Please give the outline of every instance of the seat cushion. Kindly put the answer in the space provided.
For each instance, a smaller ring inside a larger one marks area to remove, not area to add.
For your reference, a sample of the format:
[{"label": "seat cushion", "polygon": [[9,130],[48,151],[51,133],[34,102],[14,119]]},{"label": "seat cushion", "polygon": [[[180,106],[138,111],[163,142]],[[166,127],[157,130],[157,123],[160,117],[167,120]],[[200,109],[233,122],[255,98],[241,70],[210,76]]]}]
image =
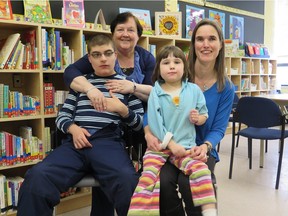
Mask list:
[{"label": "seat cushion", "polygon": [[[249,127],[238,132],[238,134],[242,136],[251,138],[256,139],[271,140],[276,139],[280,139],[281,137],[281,130],[279,129],[260,128],[259,128]],[[288,137],[288,131],[285,131],[284,138]]]}]

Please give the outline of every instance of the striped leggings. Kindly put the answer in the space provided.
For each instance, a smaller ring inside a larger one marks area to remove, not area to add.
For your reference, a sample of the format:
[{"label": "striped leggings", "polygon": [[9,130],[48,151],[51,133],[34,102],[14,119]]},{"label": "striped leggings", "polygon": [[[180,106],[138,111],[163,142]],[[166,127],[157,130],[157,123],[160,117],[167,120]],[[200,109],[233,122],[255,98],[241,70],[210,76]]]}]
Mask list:
[{"label": "striped leggings", "polygon": [[165,150],[158,152],[147,150],[143,158],[144,162],[144,168],[138,184],[136,188],[132,197],[128,214],[130,216],[143,216],[147,215],[151,216],[155,215],[160,215],[159,210],[160,184],[160,170],[167,160],[167,159],[179,169],[186,175],[189,175],[189,179],[193,202],[195,206],[200,206],[206,204],[216,203],[216,200],[212,183],[210,171],[207,166],[204,162],[198,160],[194,160],[189,156],[181,157],[183,158],[176,157],[172,154],[170,150]]}]

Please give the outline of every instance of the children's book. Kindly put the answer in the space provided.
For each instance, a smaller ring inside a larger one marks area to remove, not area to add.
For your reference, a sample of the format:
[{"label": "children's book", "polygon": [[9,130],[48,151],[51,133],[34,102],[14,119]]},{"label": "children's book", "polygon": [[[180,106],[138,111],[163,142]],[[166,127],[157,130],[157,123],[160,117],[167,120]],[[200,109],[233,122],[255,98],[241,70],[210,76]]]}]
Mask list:
[{"label": "children's book", "polygon": [[130,12],[136,17],[137,17],[140,23],[143,28],[143,34],[148,35],[152,35],[151,19],[150,15],[150,11],[148,10],[139,9],[129,8],[119,8],[119,12],[121,13],[126,12]]},{"label": "children's book", "polygon": [[186,38],[191,38],[192,34],[193,31],[197,23],[201,21],[201,20],[205,18],[205,10],[202,8],[195,7],[188,5],[186,5]]},{"label": "children's book", "polygon": [[85,20],[84,1],[82,0],[63,0],[63,17],[64,23],[66,26],[70,26],[84,28],[85,26]]},{"label": "children's book", "polygon": [[24,6],[24,16],[26,21],[28,21],[38,23],[52,24],[52,19],[50,5],[49,0],[23,0]]},{"label": "children's book", "polygon": [[181,38],[182,36],[182,13],[180,12],[155,12],[155,35],[167,36],[171,36],[177,38]]},{"label": "children's book", "polygon": [[10,0],[0,0],[0,19],[13,19],[13,16],[11,4]]}]

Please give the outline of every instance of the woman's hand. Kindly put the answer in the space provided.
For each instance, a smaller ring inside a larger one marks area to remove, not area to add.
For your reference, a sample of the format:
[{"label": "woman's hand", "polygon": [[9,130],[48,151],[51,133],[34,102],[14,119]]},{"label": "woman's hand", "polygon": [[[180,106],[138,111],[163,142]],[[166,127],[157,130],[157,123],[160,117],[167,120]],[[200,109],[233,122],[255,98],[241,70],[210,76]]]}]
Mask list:
[{"label": "woman's hand", "polygon": [[208,157],[207,156],[207,145],[202,145],[198,146],[195,146],[190,149],[190,152],[192,159],[197,160],[199,160],[203,162],[207,162]]},{"label": "woman's hand", "polygon": [[87,140],[87,137],[91,136],[89,132],[86,129],[82,128],[81,128],[75,124],[73,124],[69,127],[68,131],[71,135],[72,133],[73,141],[74,145],[76,149],[81,149],[87,147],[92,147],[91,143]]},{"label": "woman's hand", "polygon": [[129,94],[129,93],[133,94],[134,92],[134,83],[132,81],[126,80],[109,80],[106,82],[106,86],[108,90],[112,90],[114,92],[118,92],[124,94]]},{"label": "woman's hand", "polygon": [[106,110],[107,106],[107,102],[105,97],[103,93],[95,87],[93,88],[92,88],[87,91],[87,95],[90,100],[93,107],[98,111],[102,112]]}]

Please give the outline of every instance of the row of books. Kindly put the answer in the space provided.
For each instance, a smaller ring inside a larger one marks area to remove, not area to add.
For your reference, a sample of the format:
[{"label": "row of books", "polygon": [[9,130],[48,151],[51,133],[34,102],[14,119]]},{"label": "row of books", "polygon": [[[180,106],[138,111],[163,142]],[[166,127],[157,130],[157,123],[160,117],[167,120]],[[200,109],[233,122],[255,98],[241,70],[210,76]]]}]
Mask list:
[{"label": "row of books", "polygon": [[40,101],[38,97],[37,96],[23,95],[23,93],[22,92],[14,91],[9,90],[9,85],[7,85],[0,83],[0,118],[15,117],[38,114],[40,111]]},{"label": "row of books", "polygon": [[32,128],[27,126],[21,126],[19,132],[20,136],[15,135],[5,131],[0,131],[0,166],[12,166],[16,164],[23,163],[31,162],[37,160],[42,160],[44,156],[43,143],[40,139],[35,136],[32,136]]},{"label": "row of books", "polygon": [[11,209],[16,209],[18,204],[18,196],[20,187],[22,184],[24,180],[23,178],[19,176],[13,177],[6,177],[5,175],[1,174],[0,175],[0,203],[1,213],[3,213]]},{"label": "row of books", "polygon": [[58,112],[57,107],[59,104],[63,104],[68,94],[68,91],[62,90],[55,90],[55,88],[53,85],[53,83],[44,83],[44,113],[47,114],[53,114]]},{"label": "row of books", "polygon": [[21,35],[17,33],[12,34],[5,38],[0,41],[0,69],[38,69],[38,57],[36,43],[36,30],[32,30],[26,32]]},{"label": "row of books", "polygon": [[61,70],[66,68],[69,64],[73,63],[75,59],[74,54],[74,50],[69,48],[69,47],[60,35],[60,31],[56,30],[52,28],[48,30],[43,28],[42,31],[42,59],[43,69]]}]

